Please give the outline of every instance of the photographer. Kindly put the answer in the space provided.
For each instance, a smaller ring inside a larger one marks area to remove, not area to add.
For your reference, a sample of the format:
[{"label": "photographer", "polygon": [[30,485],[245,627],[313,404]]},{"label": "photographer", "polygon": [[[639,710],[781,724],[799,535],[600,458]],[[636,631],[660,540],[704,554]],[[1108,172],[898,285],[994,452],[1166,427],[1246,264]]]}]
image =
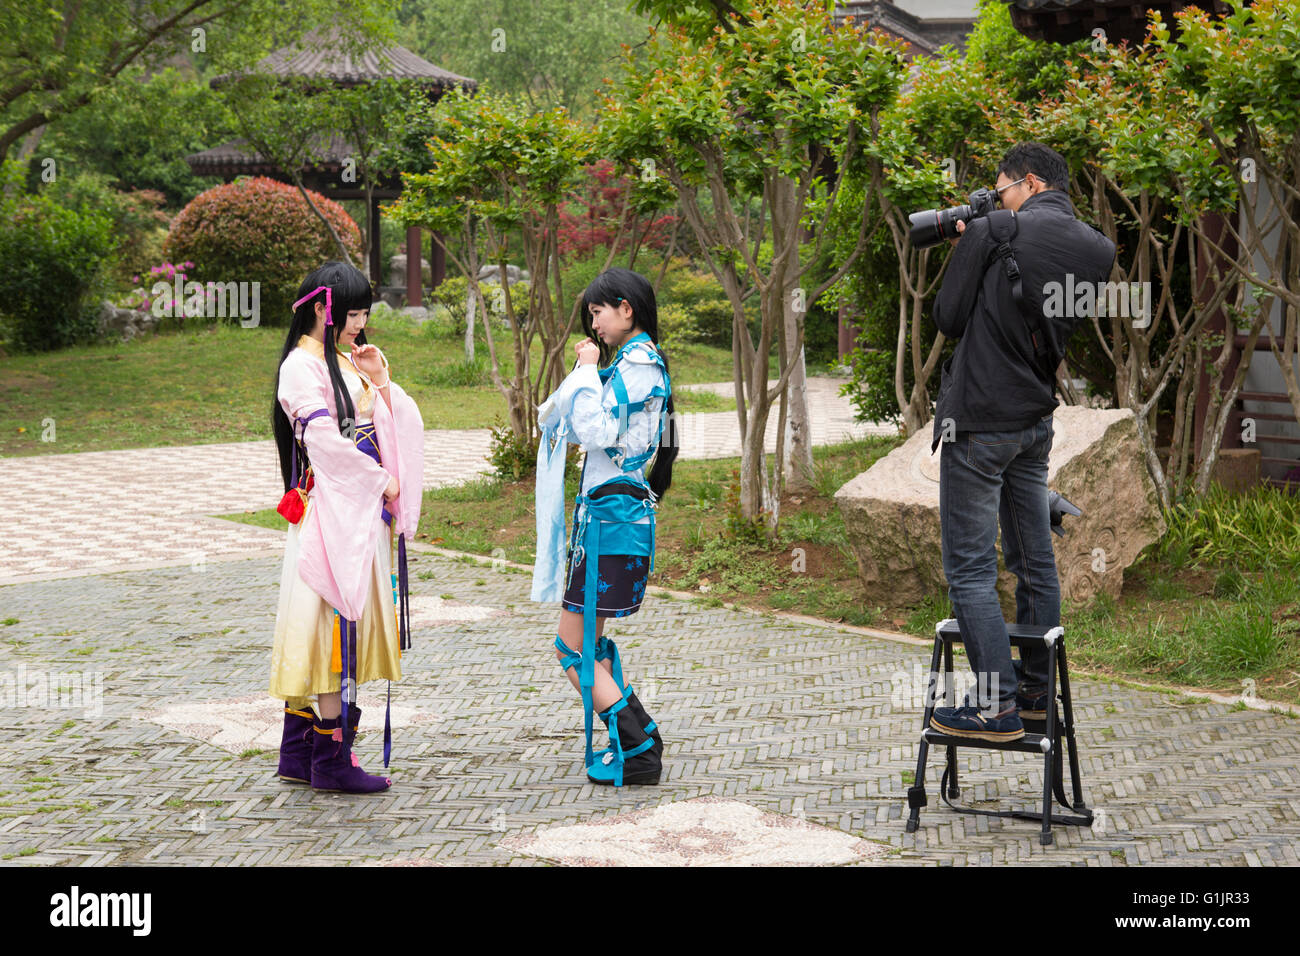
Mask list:
[{"label": "photographer", "polygon": [[[1079,317],[1046,318],[1041,310],[1045,284],[1073,276],[1076,283],[1104,281],[1115,258],[1115,244],[1076,218],[1067,193],[1068,166],[1061,155],[1041,143],[1014,145],[998,165],[996,199],[1015,216],[993,214],[957,224],[958,240],[932,315],[940,331],[959,340],[954,355],[944,366],[936,411],[932,451],[944,442],[940,468],[940,507],[943,563],[949,593],[977,683],[974,706],[936,708],[930,725],[946,734],[1006,742],[1025,736],[1021,718],[1042,719],[1047,707],[1047,652],[1025,653],[1020,684],[1013,668],[1009,636],[998,599],[996,542],[1000,518],[1005,565],[1017,576],[1017,624],[1058,626],[1061,597],[1051,538],[1047,483],[1048,457],[1052,445],[1055,373]],[[1018,266],[1021,301],[1013,294]]]}]

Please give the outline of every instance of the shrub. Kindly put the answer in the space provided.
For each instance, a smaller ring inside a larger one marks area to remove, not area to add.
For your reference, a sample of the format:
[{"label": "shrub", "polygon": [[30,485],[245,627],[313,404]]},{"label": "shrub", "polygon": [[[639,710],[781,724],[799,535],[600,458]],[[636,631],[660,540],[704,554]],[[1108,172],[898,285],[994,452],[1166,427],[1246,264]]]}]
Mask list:
[{"label": "shrub", "polygon": [[6,320],[6,336],[15,348],[25,351],[51,350],[92,338],[96,330],[98,298],[103,289],[102,272],[115,246],[109,218],[92,211],[80,212],[62,207],[47,195],[23,196],[17,192],[21,169],[17,164],[6,164],[0,183],[0,198],[6,184],[13,184],[13,199],[0,199],[0,313]]},{"label": "shrub", "polygon": [[[205,191],[188,204],[173,223],[163,250],[171,262],[190,260],[198,263],[192,281],[260,281],[261,312],[273,324],[288,324],[292,304],[304,276],[325,261],[339,258],[338,250],[318,217],[309,209],[296,188],[264,177],[246,178]],[[314,204],[333,226],[356,264],[363,258],[360,230],[339,204],[308,190]]]},{"label": "shrub", "polygon": [[122,191],[111,186],[108,177],[99,173],[85,172],[72,176],[60,176],[49,188],[48,194],[64,207],[82,213],[98,212],[108,217],[116,246],[111,262],[107,265],[105,277],[118,292],[128,287],[131,278],[159,260],[169,218],[163,207],[165,195],[157,190],[136,190]]},{"label": "shrub", "polygon": [[659,341],[662,348],[671,349],[698,341],[700,337],[694,318],[685,307],[674,303],[658,306],[658,321]]},{"label": "shrub", "polygon": [[[436,332],[426,330],[426,334],[431,334],[438,338],[452,338],[463,337],[465,330],[466,306],[468,290],[468,280],[462,275],[447,276],[439,285],[426,293],[432,318],[425,325],[435,323]],[[442,315],[437,307],[447,310]]]},{"label": "shrub", "polygon": [[682,307],[692,316],[692,324],[698,335],[698,339],[712,345],[730,347],[732,342],[733,309],[730,302],[714,275],[683,270],[670,272],[664,281],[667,287],[665,300]]},{"label": "shrub", "polygon": [[532,475],[536,467],[537,447],[526,439],[519,439],[507,421],[499,418],[491,430],[490,451],[488,459],[494,470],[495,475],[503,481],[516,482]]}]

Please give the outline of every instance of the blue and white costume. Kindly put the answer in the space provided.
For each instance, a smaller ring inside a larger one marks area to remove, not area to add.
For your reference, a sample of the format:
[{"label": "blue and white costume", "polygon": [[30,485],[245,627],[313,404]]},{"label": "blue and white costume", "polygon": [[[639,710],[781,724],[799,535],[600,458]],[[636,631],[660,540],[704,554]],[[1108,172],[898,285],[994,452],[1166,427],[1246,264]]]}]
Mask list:
[{"label": "blue and white costume", "polygon": [[[596,618],[625,616],[638,610],[648,572],[653,569],[656,500],[645,477],[645,467],[658,449],[666,429],[670,382],[664,361],[644,331],[625,342],[607,368],[579,364],[538,410],[542,436],[538,451],[536,503],[537,552],[531,598],[537,601],[563,600],[567,609],[583,611],[583,654],[577,655],[557,637],[555,647],[564,655],[564,669],[577,666],[585,710],[586,764],[590,772],[595,758],[591,745],[595,661],[612,658],[613,677],[625,696],[607,712],[611,717],[626,705],[632,690],[624,686],[617,649],[608,638],[595,639]],[[575,440],[586,452],[572,533],[566,546],[563,482],[566,444]],[[622,785],[622,761],[649,748],[650,742],[624,752],[618,744],[617,721],[610,721],[613,764],[610,771],[615,785]],[[602,602],[605,594],[617,595],[619,607]],[[613,556],[625,559],[613,562],[599,560]],[[634,486],[620,494],[617,485]]]}]

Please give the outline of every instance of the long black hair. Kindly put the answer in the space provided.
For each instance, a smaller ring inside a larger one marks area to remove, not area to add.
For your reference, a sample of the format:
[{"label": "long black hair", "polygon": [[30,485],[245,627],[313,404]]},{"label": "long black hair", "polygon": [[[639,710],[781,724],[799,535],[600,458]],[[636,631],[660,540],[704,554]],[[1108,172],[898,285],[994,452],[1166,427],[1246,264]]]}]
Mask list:
[{"label": "long black hair", "polygon": [[[344,328],[349,311],[370,309],[373,302],[373,290],[363,274],[355,268],[341,261],[329,261],[310,273],[301,284],[296,298],[302,298],[322,285],[331,288],[332,307],[331,312],[332,323],[324,326],[324,355],[340,420],[338,424],[341,433],[347,434],[349,429],[345,422],[355,426],[355,410],[348,390],[341,377],[336,350],[338,332]],[[325,293],[322,289],[295,309],[276,372],[272,401],[272,422],[285,491],[289,490],[292,469],[294,448],[293,428],[278,399],[280,367],[303,335],[310,335],[316,324],[315,303],[325,303]],[[356,335],[356,344],[367,344],[363,330]]]},{"label": "long black hair", "polygon": [[[666,372],[668,368],[668,357],[659,346],[657,307],[653,287],[645,277],[628,269],[615,267],[600,273],[584,291],[581,306],[581,317],[585,333],[600,349],[600,366],[607,366],[613,357],[613,351],[594,331],[590,309],[593,304],[616,307],[620,301],[626,301],[631,308],[633,323],[646,332],[659,350]],[[667,421],[660,445],[654,456],[647,480],[656,498],[661,498],[670,486],[673,463],[678,454],[679,446],[673,399],[670,392],[667,402]]]}]

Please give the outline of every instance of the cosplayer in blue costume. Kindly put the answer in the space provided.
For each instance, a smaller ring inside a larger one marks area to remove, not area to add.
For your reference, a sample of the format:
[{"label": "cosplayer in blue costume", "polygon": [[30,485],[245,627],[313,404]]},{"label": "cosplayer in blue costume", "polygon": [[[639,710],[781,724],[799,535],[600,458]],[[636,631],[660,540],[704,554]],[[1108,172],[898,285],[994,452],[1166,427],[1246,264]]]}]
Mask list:
[{"label": "cosplayer in blue costume", "polygon": [[[539,409],[542,438],[538,451],[537,492],[538,548],[531,599],[563,603],[555,654],[583,699],[586,741],[585,762],[588,779],[598,784],[656,784],[660,779],[663,744],[658,728],[624,678],[618,648],[603,633],[606,618],[627,616],[638,611],[653,564],[656,504],[670,485],[677,444],[671,419],[673,407],[667,361],[658,348],[657,306],[651,284],[638,273],[616,267],[600,274],[584,292],[581,310],[587,339],[577,345],[578,365]],[[578,442],[586,452],[572,531],[566,548],[563,484],[566,442]],[[592,751],[593,709],[607,725],[610,747],[596,754]]]}]

